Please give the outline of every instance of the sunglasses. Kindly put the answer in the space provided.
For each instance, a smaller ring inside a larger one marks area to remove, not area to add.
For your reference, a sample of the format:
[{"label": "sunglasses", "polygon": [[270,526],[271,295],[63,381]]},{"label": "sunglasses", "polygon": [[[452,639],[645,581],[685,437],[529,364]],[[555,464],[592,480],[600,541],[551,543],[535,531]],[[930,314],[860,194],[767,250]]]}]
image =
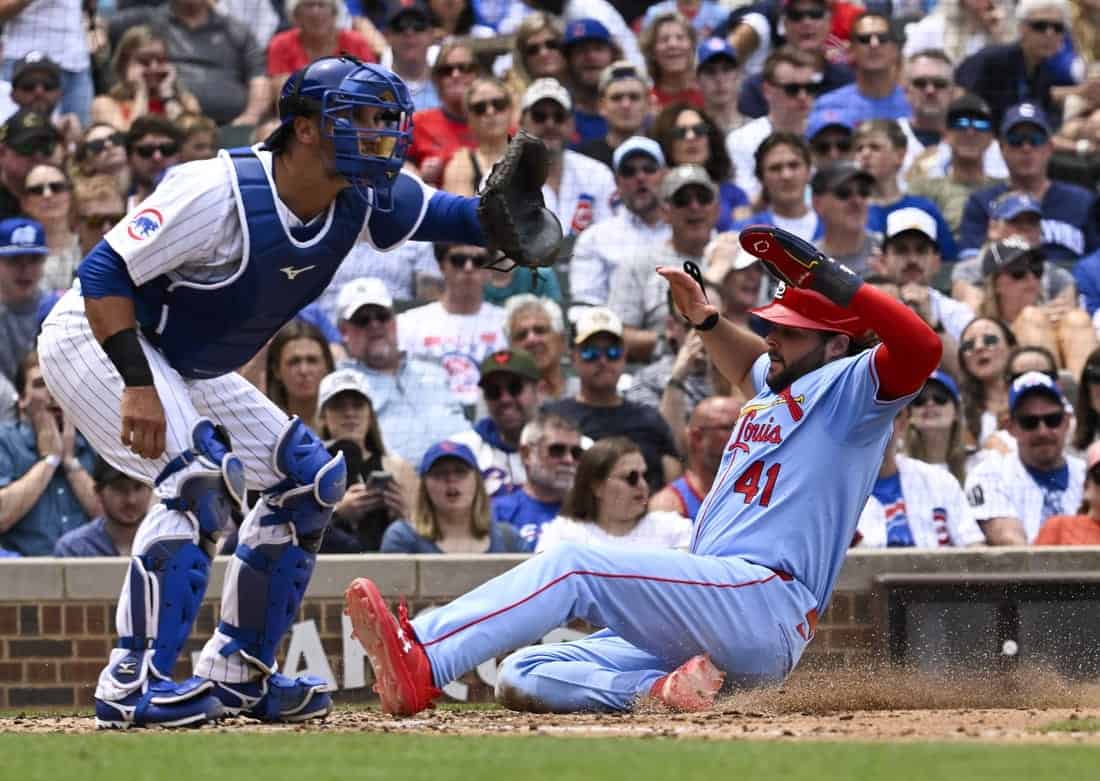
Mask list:
[{"label": "sunglasses", "polygon": [[543,51],[560,51],[561,47],[561,42],[556,39],[551,39],[541,42],[527,43],[523,50],[524,56],[528,57],[532,57],[537,55]]},{"label": "sunglasses", "polygon": [[637,164],[624,164],[619,168],[619,177],[626,179],[632,178],[641,173],[648,175],[653,175],[658,172],[659,166],[654,162],[646,162]]},{"label": "sunglasses", "polygon": [[452,77],[460,75],[468,75],[476,73],[478,69],[478,65],[472,62],[462,63],[448,64],[437,66],[434,70],[435,75],[439,78]]},{"label": "sunglasses", "polygon": [[1041,422],[1047,428],[1052,430],[1056,429],[1062,424],[1065,417],[1065,413],[1061,411],[1040,415],[1021,415],[1015,417],[1015,421],[1020,428],[1026,431],[1032,431],[1036,430]]},{"label": "sunglasses", "polygon": [[551,328],[546,325],[536,325],[525,329],[521,329],[513,333],[511,341],[516,342],[521,342],[527,339],[529,335],[542,336],[546,336],[551,332]]},{"label": "sunglasses", "polygon": [[105,150],[108,146],[117,147],[125,146],[126,138],[126,133],[116,132],[106,137],[85,142],[84,149],[88,154],[95,155]]},{"label": "sunglasses", "polygon": [[812,145],[816,154],[820,156],[827,156],[835,151],[841,154],[849,154],[854,146],[851,138],[839,138],[839,139],[814,141]]},{"label": "sunglasses", "polygon": [[[980,337],[980,347],[991,348],[1001,343],[1002,339],[999,335],[993,334],[986,334]],[[979,338],[971,337],[960,342],[960,351],[965,354],[973,351],[979,347]]]},{"label": "sunglasses", "polygon": [[24,92],[33,92],[40,88],[45,91],[52,91],[61,89],[58,81],[46,79],[30,79],[21,81],[18,85],[14,85],[16,90]]},{"label": "sunglasses", "polygon": [[31,157],[37,155],[47,156],[48,157],[53,155],[57,147],[58,142],[52,139],[34,139],[22,142],[9,143],[9,146],[19,155],[25,157]]},{"label": "sunglasses", "polygon": [[949,123],[949,128],[963,130],[970,129],[980,132],[987,132],[991,131],[992,125],[991,121],[983,118],[969,117],[957,117]]},{"label": "sunglasses", "polygon": [[161,64],[169,62],[167,56],[163,54],[143,54],[134,56],[135,61],[144,66],[150,66],[156,64]]},{"label": "sunglasses", "polygon": [[612,103],[620,103],[624,102],[635,103],[640,103],[644,97],[641,92],[631,91],[627,91],[607,96],[607,100]]},{"label": "sunglasses", "polygon": [[465,269],[470,262],[476,269],[487,263],[489,257],[487,253],[479,253],[469,254],[456,252],[448,255],[446,259],[449,264],[456,269],[461,270]]},{"label": "sunglasses", "polygon": [[785,11],[785,17],[792,22],[799,22],[806,19],[819,20],[823,19],[827,12],[821,8],[802,9],[802,10],[792,8]]},{"label": "sunglasses", "polygon": [[498,401],[505,392],[513,398],[518,398],[522,393],[524,389],[524,384],[522,380],[518,379],[513,379],[506,384],[500,383],[488,383],[483,386],[483,393],[485,400],[493,402]]},{"label": "sunglasses", "polygon": [[1005,142],[1010,146],[1014,148],[1020,148],[1026,144],[1036,148],[1047,144],[1049,138],[1047,134],[1040,130],[1031,131],[1013,132],[1005,136]]},{"label": "sunglasses", "polygon": [[138,145],[133,147],[133,151],[140,157],[144,159],[152,159],[156,153],[160,152],[161,156],[166,158],[178,154],[179,150],[179,145],[174,142],[166,142],[166,143],[146,145]]},{"label": "sunglasses", "polygon": [[911,402],[911,406],[918,408],[922,407],[930,402],[938,406],[942,406],[947,404],[952,400],[947,392],[939,390],[931,390],[921,394]]},{"label": "sunglasses", "polygon": [[1044,260],[1040,258],[1036,258],[1032,257],[1027,261],[1025,266],[1013,268],[1005,272],[1013,279],[1019,281],[1024,279],[1030,275],[1040,279],[1044,272]]},{"label": "sunglasses", "polygon": [[562,109],[547,110],[538,108],[533,108],[529,110],[529,118],[537,124],[543,124],[549,120],[556,124],[564,124],[567,120],[567,113]]},{"label": "sunglasses", "polygon": [[429,24],[427,20],[419,18],[411,18],[407,17],[397,20],[391,24],[390,29],[394,32],[399,34],[409,32],[423,33],[429,29]]},{"label": "sunglasses", "polygon": [[475,101],[470,104],[470,111],[477,116],[483,116],[487,113],[491,107],[495,113],[501,113],[508,109],[510,105],[510,100],[506,97],[491,98],[493,99]]},{"label": "sunglasses", "polygon": [[90,230],[108,230],[118,223],[126,216],[123,212],[116,214],[90,215],[81,216],[80,219],[84,226]]},{"label": "sunglasses", "polygon": [[714,194],[708,190],[697,188],[690,189],[685,187],[673,194],[668,201],[676,208],[685,208],[696,202],[700,206],[709,206],[714,202],[715,198]]},{"label": "sunglasses", "polygon": [[71,191],[71,183],[63,181],[49,182],[33,185],[29,185],[24,188],[27,193],[39,196],[45,195],[48,193],[65,193]]},{"label": "sunglasses", "polygon": [[567,445],[563,443],[552,443],[546,446],[547,452],[550,457],[556,459],[563,459],[568,453],[574,461],[578,461],[584,453],[583,449],[578,445]]},{"label": "sunglasses", "polygon": [[866,199],[870,197],[872,193],[872,186],[863,180],[858,183],[853,185],[846,184],[841,185],[831,191],[832,196],[839,200],[846,201],[856,194],[860,197]]},{"label": "sunglasses", "polygon": [[873,42],[883,45],[896,42],[894,36],[889,32],[879,32],[856,34],[851,35],[852,39],[863,45],[869,45]]},{"label": "sunglasses", "polygon": [[637,487],[644,479],[644,474],[638,470],[633,470],[625,475],[612,475],[611,477],[621,480],[632,487]]},{"label": "sunglasses", "polygon": [[689,137],[706,138],[710,127],[704,122],[694,124],[684,127],[676,127],[672,129],[672,134],[675,139],[685,139]]},{"label": "sunglasses", "polygon": [[359,327],[367,327],[374,323],[384,324],[390,322],[393,318],[393,313],[387,309],[381,308],[373,310],[367,310],[360,313],[356,313],[348,322]]},{"label": "sunglasses", "polygon": [[586,363],[592,363],[597,361],[602,356],[608,360],[613,362],[622,359],[624,355],[624,347],[617,345],[602,348],[591,346],[580,348],[579,354],[582,361]]},{"label": "sunglasses", "polygon": [[1033,31],[1044,34],[1052,31],[1060,35],[1065,33],[1065,26],[1061,21],[1041,20],[1029,20],[1026,23]]},{"label": "sunglasses", "polygon": [[951,83],[948,79],[943,78],[925,77],[916,77],[911,80],[911,84],[920,91],[932,87],[937,90],[942,90],[949,87]]},{"label": "sunglasses", "polygon": [[819,90],[819,85],[813,82],[791,82],[787,83],[776,83],[773,85],[782,90],[787,97],[793,98],[804,92],[809,97],[815,96]]}]

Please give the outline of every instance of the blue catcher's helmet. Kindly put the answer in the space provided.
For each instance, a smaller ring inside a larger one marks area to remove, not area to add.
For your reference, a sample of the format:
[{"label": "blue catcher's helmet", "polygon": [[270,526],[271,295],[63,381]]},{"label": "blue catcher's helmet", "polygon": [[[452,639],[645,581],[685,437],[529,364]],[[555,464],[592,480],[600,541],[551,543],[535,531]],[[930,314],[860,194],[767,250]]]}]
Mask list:
[{"label": "blue catcher's helmet", "polygon": [[[264,144],[273,150],[281,147],[297,116],[322,116],[321,130],[334,142],[336,170],[380,211],[392,210],[392,184],[402,167],[412,139],[412,117],[414,106],[408,89],[399,76],[380,66],[362,62],[348,54],[318,59],[291,75],[284,86],[278,104],[281,123]],[[374,109],[368,116],[363,109]]]}]

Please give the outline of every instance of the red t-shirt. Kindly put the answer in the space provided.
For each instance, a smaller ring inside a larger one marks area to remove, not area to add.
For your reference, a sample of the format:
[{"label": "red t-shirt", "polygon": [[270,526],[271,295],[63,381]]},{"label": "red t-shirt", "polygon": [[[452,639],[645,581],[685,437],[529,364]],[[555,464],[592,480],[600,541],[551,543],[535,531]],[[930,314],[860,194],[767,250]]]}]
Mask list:
[{"label": "red t-shirt", "polygon": [[1044,522],[1034,543],[1036,545],[1100,545],[1100,522],[1086,515],[1058,516],[1049,518]]},{"label": "red t-shirt", "polygon": [[439,181],[427,181],[434,186],[441,183],[442,170],[456,151],[461,148],[475,149],[477,144],[472,132],[465,121],[447,114],[439,107],[416,112],[413,116],[413,138],[407,158],[423,170],[423,162],[430,158],[439,158],[441,162],[439,169]]},{"label": "red t-shirt", "polygon": [[[277,34],[272,38],[268,51],[267,75],[275,75],[291,73],[307,65],[310,61],[301,42],[299,29],[295,28]],[[329,53],[333,55],[345,52],[367,62],[377,62],[378,58],[363,35],[355,31],[346,29],[338,32],[337,46]]]},{"label": "red t-shirt", "polygon": [[702,93],[697,87],[693,87],[676,92],[672,92],[662,91],[655,86],[652,90],[652,95],[661,109],[676,103],[684,103],[700,109],[704,108],[704,101]]}]

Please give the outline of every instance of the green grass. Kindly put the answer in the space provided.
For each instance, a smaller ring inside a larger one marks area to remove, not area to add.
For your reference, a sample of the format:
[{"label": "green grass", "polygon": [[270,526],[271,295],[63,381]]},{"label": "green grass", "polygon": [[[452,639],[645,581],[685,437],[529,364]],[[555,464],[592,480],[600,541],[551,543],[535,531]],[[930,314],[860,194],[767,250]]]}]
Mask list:
[{"label": "green grass", "polygon": [[524,737],[468,737],[408,735],[297,733],[263,734],[148,733],[65,735],[0,735],[4,779],[23,781],[173,781],[186,778],[207,781],[359,781],[363,779],[430,780],[520,779],[524,781],[628,779],[632,781],[660,781],[742,779],[749,775],[795,781],[958,779],[968,781],[1035,781],[1095,778],[1100,751],[1076,745],[888,744],[682,741],[659,739]]},{"label": "green grass", "polygon": [[1091,733],[1100,732],[1100,718],[1090,717],[1085,718],[1069,719],[1055,721],[1048,724],[1041,728],[1041,732],[1072,732]]}]

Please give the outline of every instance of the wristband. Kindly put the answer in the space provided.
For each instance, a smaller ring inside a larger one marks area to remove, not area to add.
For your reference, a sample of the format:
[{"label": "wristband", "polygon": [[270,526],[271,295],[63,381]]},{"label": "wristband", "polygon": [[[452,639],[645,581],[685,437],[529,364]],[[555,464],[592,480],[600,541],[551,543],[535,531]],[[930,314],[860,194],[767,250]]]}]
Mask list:
[{"label": "wristband", "polygon": [[61,458],[56,454],[48,454],[44,459],[47,464],[53,468],[55,468],[59,466],[61,462]]},{"label": "wristband", "polygon": [[[703,278],[698,265],[691,261],[686,261],[683,265],[684,271],[696,281],[702,292],[705,300],[709,300]],[[720,319],[719,314],[715,313],[705,318],[701,323],[697,324],[693,323],[685,316],[684,318],[693,329],[699,331],[709,331],[716,327]]]},{"label": "wristband", "polygon": [[117,370],[126,386],[130,387],[153,386],[154,382],[150,366],[143,352],[135,328],[129,328],[118,332],[107,338],[102,344],[102,348]]}]

